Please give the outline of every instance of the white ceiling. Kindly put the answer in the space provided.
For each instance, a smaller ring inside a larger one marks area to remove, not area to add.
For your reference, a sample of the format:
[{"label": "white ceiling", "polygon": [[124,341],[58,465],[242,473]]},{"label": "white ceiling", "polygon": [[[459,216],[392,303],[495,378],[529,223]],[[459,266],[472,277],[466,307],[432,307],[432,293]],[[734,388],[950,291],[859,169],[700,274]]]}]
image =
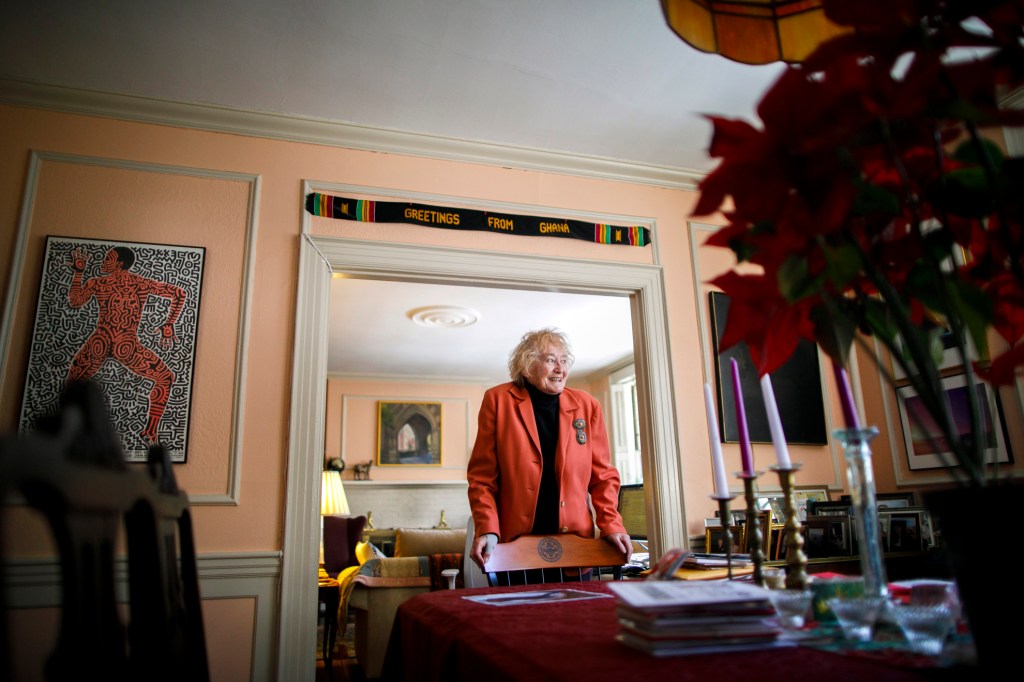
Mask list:
[{"label": "white ceiling", "polygon": [[[666,25],[657,0],[210,0],[70,2],[65,0],[8,3],[0,23],[0,78],[42,84],[311,119],[624,162],[640,166],[702,173],[714,167],[706,152],[711,130],[702,113],[753,119],[754,104],[783,68],[780,64],[752,68],[697,51],[679,40]],[[503,372],[508,352],[526,329],[554,325],[567,331],[577,347],[577,375],[599,362],[613,361],[630,352],[628,303],[623,299],[344,280],[334,286],[344,294],[332,298],[331,371],[338,373],[483,377]],[[482,313],[478,325],[457,330],[417,327],[405,317],[408,310],[424,305],[465,305]],[[607,341],[606,349],[584,346]]]},{"label": "white ceiling", "polygon": [[[329,372],[352,376],[414,378],[422,380],[453,379],[491,384],[508,380],[507,356],[526,331],[553,326],[568,334],[577,360],[571,374],[579,379],[596,370],[614,367],[632,357],[632,333],[629,299],[621,297],[365,280],[335,277],[332,281],[330,303]],[[415,313],[442,306],[461,308],[425,316],[428,322],[477,318],[471,326],[423,326],[414,322]]]}]

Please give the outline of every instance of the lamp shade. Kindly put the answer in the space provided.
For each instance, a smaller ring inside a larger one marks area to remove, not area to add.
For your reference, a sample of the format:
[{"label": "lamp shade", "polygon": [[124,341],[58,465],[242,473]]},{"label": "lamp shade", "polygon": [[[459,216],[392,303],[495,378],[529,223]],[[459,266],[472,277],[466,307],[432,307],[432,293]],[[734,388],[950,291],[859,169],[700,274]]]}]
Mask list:
[{"label": "lamp shade", "polygon": [[701,51],[720,54],[731,60],[748,64],[764,64],[780,61],[795,63],[802,61],[821,43],[850,29],[833,23],[827,19],[821,5],[821,0],[743,0],[723,1],[701,0],[661,0],[662,9],[667,22],[674,32],[687,43]]},{"label": "lamp shade", "polygon": [[339,471],[322,471],[321,515],[349,514],[350,510]]}]

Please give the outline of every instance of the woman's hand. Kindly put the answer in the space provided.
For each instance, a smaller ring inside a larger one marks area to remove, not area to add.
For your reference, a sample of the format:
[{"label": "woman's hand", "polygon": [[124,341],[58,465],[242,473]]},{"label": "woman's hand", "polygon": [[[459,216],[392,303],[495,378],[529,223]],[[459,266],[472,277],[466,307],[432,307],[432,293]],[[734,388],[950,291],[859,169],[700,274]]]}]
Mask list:
[{"label": "woman's hand", "polygon": [[470,558],[484,571],[484,566],[487,561],[494,546],[497,542],[497,536],[494,534],[484,534],[474,539],[470,554]]},{"label": "woman's hand", "polygon": [[622,552],[626,562],[632,553],[632,541],[629,535],[625,533],[614,533],[604,537],[604,539]]}]

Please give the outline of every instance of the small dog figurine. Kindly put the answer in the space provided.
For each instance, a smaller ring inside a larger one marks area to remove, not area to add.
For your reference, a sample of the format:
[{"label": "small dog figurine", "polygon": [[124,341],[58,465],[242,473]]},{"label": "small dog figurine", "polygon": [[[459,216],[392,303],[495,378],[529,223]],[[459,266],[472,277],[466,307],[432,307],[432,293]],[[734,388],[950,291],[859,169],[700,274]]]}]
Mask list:
[{"label": "small dog figurine", "polygon": [[359,463],[353,465],[353,476],[354,480],[369,480],[369,473],[373,463],[371,459],[370,461]]}]

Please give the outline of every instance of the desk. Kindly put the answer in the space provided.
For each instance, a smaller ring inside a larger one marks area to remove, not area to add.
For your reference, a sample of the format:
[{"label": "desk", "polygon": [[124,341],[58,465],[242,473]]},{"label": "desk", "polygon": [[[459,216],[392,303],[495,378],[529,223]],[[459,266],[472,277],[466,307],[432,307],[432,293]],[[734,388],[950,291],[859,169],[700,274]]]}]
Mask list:
[{"label": "desk", "polygon": [[[644,681],[661,680],[704,682],[715,679],[733,682],[766,682],[800,680],[827,682],[919,682],[923,680],[954,680],[963,670],[894,667],[872,659],[801,647],[784,647],[758,651],[657,658],[622,645],[614,639],[618,630],[614,598],[573,601],[561,603],[494,607],[462,599],[463,595],[532,590],[539,586],[504,587],[425,592],[399,606],[384,666],[384,678],[391,680],[497,680],[510,682],[532,680]],[[543,586],[610,592],[606,586],[597,581]]]},{"label": "desk", "polygon": [[321,576],[318,581],[318,601],[325,604],[323,651],[323,659],[329,663],[332,659],[338,628],[338,613],[340,602],[340,582],[335,579]]}]

